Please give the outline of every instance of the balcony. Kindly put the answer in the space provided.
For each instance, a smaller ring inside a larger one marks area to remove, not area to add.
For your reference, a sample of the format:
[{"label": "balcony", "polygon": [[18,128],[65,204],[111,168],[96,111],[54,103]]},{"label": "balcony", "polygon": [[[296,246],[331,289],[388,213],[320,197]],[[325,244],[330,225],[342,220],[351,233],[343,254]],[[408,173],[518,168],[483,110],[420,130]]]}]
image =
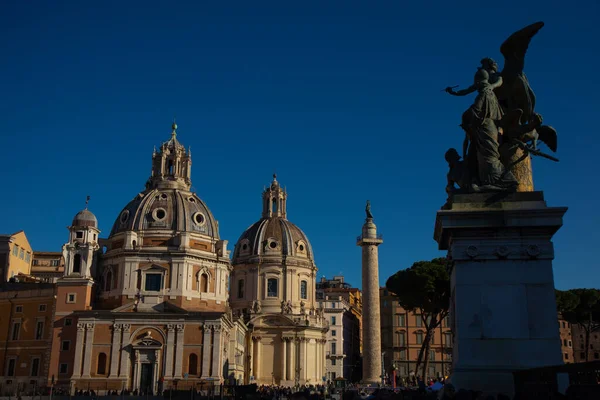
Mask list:
[{"label": "balcony", "polygon": [[[365,238],[368,239],[374,239],[383,240],[383,234],[379,233],[378,233],[375,238],[367,237]],[[356,240],[359,242],[363,239],[363,235],[359,235]]]}]

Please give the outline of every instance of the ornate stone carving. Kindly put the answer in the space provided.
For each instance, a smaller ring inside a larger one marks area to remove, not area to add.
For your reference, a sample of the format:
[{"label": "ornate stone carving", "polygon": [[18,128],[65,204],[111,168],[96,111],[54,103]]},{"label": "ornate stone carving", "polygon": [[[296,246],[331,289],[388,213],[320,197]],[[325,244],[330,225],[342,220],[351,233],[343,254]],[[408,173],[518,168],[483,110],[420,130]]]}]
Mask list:
[{"label": "ornate stone carving", "polygon": [[113,325],[113,329],[115,332],[119,332],[122,331],[123,327],[123,325],[118,323],[116,323]]},{"label": "ornate stone carving", "polygon": [[206,332],[210,332],[212,330],[212,326],[206,324],[202,326],[203,331],[206,333]]},{"label": "ornate stone carving", "polygon": [[185,326],[184,324],[176,324],[175,327],[177,331],[183,331]]},{"label": "ornate stone carving", "polygon": [[479,253],[479,250],[477,246],[472,245],[467,247],[466,252],[467,255],[472,258],[476,257]]},{"label": "ornate stone carving", "polygon": [[129,324],[122,324],[122,328],[124,332],[129,332],[131,329],[131,325]]},{"label": "ornate stone carving", "polygon": [[77,330],[80,331],[84,331],[86,328],[86,324],[84,323],[77,323]]},{"label": "ornate stone carving", "polygon": [[168,331],[172,331],[175,330],[175,325],[173,324],[167,324],[167,329]]},{"label": "ornate stone carving", "polygon": [[253,334],[252,339],[252,340],[256,342],[260,342],[262,338],[261,336],[254,336]]},{"label": "ornate stone carving", "polygon": [[214,333],[215,332],[221,333],[220,332],[222,331],[222,327],[220,325],[217,325],[213,326]]},{"label": "ornate stone carving", "polygon": [[496,254],[500,257],[503,258],[507,257],[510,253],[510,250],[508,246],[502,245],[500,246],[498,246],[496,250]]},{"label": "ornate stone carving", "polygon": [[539,246],[535,245],[528,245],[526,249],[527,254],[531,257],[536,257],[540,255],[541,253]]},{"label": "ornate stone carving", "polygon": [[93,323],[86,323],[85,326],[86,330],[93,330],[95,326],[95,324]]}]

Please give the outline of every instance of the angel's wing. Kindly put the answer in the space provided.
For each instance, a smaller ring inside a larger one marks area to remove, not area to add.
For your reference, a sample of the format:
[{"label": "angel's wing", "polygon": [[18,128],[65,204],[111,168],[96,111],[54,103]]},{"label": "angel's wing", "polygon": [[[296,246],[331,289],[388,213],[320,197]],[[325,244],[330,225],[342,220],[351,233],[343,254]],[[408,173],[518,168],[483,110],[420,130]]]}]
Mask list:
[{"label": "angel's wing", "polygon": [[500,50],[505,59],[505,63],[502,73],[503,79],[511,79],[523,72],[525,56],[530,42],[534,35],[544,26],[544,22],[536,22],[512,34],[501,46]]}]

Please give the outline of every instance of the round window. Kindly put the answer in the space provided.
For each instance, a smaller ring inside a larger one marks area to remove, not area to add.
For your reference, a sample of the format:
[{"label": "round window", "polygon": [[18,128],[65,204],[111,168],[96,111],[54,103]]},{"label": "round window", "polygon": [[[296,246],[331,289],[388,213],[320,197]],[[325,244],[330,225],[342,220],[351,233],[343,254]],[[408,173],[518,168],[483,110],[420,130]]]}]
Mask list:
[{"label": "round window", "polygon": [[299,250],[302,251],[304,251],[304,245],[302,244],[299,245]]},{"label": "round window", "polygon": [[273,249],[277,248],[277,242],[273,241],[271,242],[270,242],[269,246],[271,246],[269,247]]},{"label": "round window", "polygon": [[166,210],[165,210],[161,208],[158,208],[154,210],[153,215],[153,219],[156,221],[160,221],[164,219],[165,219],[166,215]]},{"label": "round window", "polygon": [[196,201],[193,197],[191,197],[187,199],[189,200],[189,201],[193,203],[197,202]]},{"label": "round window", "polygon": [[120,222],[123,224],[127,222],[129,216],[129,212],[130,211],[126,210],[124,211],[123,211],[120,217]]},{"label": "round window", "polygon": [[202,213],[198,212],[194,214],[193,218],[194,222],[198,225],[204,225],[206,221],[205,217]]},{"label": "round window", "polygon": [[167,199],[167,194],[163,193],[161,195],[161,199]]}]

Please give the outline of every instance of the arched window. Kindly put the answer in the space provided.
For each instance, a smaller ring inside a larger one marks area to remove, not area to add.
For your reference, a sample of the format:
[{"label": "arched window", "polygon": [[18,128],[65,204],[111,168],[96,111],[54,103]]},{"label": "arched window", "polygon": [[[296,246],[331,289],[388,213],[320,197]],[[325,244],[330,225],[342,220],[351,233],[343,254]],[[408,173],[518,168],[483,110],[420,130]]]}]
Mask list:
[{"label": "arched window", "polygon": [[238,282],[238,298],[244,298],[244,295],[245,283],[244,279],[240,279]]},{"label": "arched window", "polygon": [[308,298],[307,293],[307,281],[303,280],[300,285],[300,298],[302,299],[306,299]]},{"label": "arched window", "polygon": [[193,353],[189,355],[188,375],[197,375],[198,373],[198,356]]},{"label": "arched window", "polygon": [[278,211],[278,203],[277,199],[273,199],[272,201],[273,207],[273,213],[277,213]]},{"label": "arched window", "polygon": [[271,278],[267,280],[267,297],[278,297],[278,280],[275,278]]},{"label": "arched window", "polygon": [[81,256],[80,254],[76,254],[74,258],[73,269],[73,273],[80,273],[81,271]]},{"label": "arched window", "polygon": [[99,353],[98,357],[97,368],[97,375],[105,375],[106,371],[107,357],[105,353]]},{"label": "arched window", "polygon": [[200,276],[200,291],[205,293],[208,292],[208,276],[206,273],[202,273]]},{"label": "arched window", "polygon": [[112,288],[112,272],[110,271],[108,271],[106,275],[105,282],[105,291],[110,291]]}]

